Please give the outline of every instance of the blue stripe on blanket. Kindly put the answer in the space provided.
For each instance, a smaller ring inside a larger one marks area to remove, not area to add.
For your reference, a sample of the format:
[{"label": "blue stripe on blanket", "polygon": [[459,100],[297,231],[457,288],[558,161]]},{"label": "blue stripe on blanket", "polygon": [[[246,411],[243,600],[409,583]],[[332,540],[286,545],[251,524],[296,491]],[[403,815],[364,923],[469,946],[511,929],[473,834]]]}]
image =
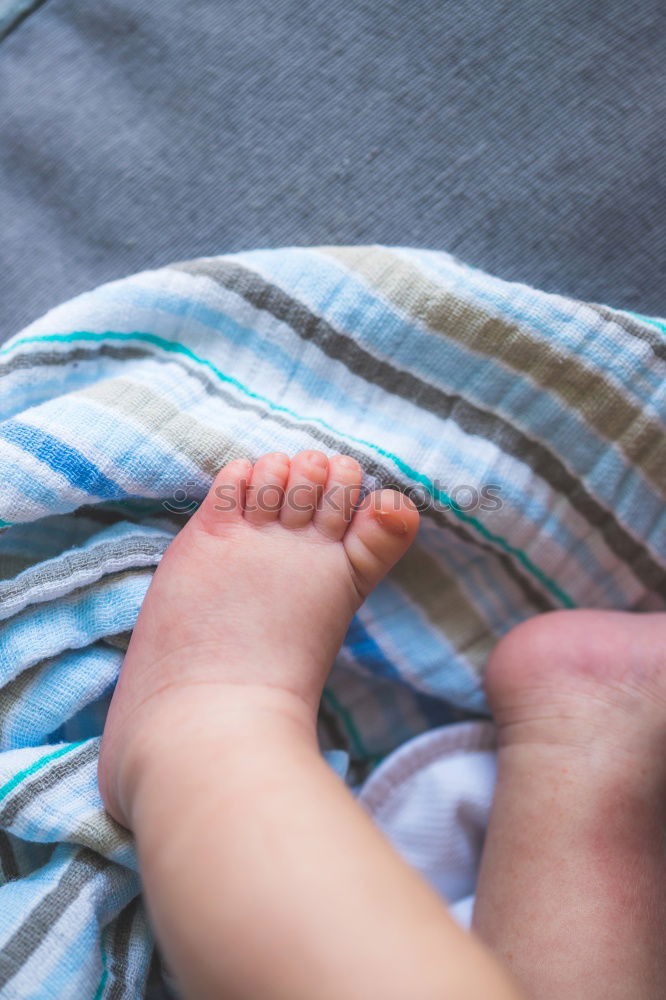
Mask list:
[{"label": "blue stripe on blanket", "polygon": [[37,460],[45,463],[54,471],[63,476],[78,489],[90,492],[96,497],[102,499],[117,499],[127,496],[126,492],[104,475],[97,467],[74,448],[40,429],[15,420],[0,426],[0,437],[11,443],[30,452]]}]

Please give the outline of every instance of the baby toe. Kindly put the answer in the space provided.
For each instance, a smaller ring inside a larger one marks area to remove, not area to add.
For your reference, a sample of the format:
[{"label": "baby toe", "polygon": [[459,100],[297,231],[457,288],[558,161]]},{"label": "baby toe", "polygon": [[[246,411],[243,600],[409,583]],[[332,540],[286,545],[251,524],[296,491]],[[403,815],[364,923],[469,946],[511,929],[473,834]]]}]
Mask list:
[{"label": "baby toe", "polygon": [[283,453],[276,452],[267,454],[259,458],[254,466],[250,482],[247,489],[245,503],[245,519],[251,523],[258,525],[269,523],[277,520],[284,501],[285,491],[290,469],[289,457]]},{"label": "baby toe", "polygon": [[224,466],[218,473],[207,495],[189,523],[194,527],[198,527],[215,534],[225,530],[230,524],[241,521],[243,517],[247,484],[252,472],[252,464],[246,459],[237,459]]},{"label": "baby toe", "polygon": [[291,464],[285,499],[280,514],[280,521],[285,527],[292,528],[303,527],[310,522],[319,504],[320,499],[328,474],[328,458],[320,451],[302,451],[295,456]]},{"label": "baby toe", "polygon": [[364,598],[402,556],[412,542],[418,529],[419,521],[418,510],[410,499],[396,490],[386,489],[369,494],[355,513],[343,540],[344,547],[353,569],[358,590]]},{"label": "baby toe", "polygon": [[332,540],[339,541],[343,537],[352,518],[354,509],[359,497],[362,474],[359,462],[348,456],[336,455],[329,460],[328,477],[321,498],[319,506],[314,516],[314,524],[320,532]]}]

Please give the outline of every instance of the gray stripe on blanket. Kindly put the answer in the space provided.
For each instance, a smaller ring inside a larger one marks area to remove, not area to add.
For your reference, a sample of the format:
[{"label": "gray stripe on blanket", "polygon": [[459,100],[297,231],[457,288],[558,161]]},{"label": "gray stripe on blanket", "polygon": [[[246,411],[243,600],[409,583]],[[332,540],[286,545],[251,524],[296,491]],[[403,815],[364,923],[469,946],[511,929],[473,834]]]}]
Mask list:
[{"label": "gray stripe on blanket", "polygon": [[21,784],[9,795],[5,805],[0,811],[0,826],[7,828],[12,824],[18,814],[44,792],[54,787],[61,781],[97,759],[99,751],[99,742],[95,740],[63,757],[57,758],[47,769],[31,780],[28,779]]},{"label": "gray stripe on blanket", "polygon": [[4,830],[0,830],[0,868],[3,883],[14,880],[19,877],[19,872],[11,842],[9,836]]},{"label": "gray stripe on blanket", "polygon": [[18,370],[29,370],[36,366],[54,366],[85,360],[93,360],[100,355],[123,361],[130,359],[141,359],[150,353],[142,349],[129,346],[119,347],[107,344],[101,344],[95,348],[69,347],[62,351],[42,351],[34,352],[26,351],[17,353],[10,361],[0,364],[0,377],[4,377]]},{"label": "gray stripe on blanket", "polygon": [[368,353],[356,343],[337,331],[324,320],[259,276],[237,264],[203,259],[172,266],[178,270],[195,275],[204,275],[244,298],[256,308],[268,312],[277,319],[286,323],[303,339],[312,341],[328,356],[343,363],[353,373],[393,394],[398,395],[444,419],[451,419],[467,433],[485,437],[518,460],[524,463],[567,500],[602,536],[611,551],[630,566],[635,575],[650,589],[666,588],[666,570],[655,561],[649,551],[620,525],[612,513],[586,491],[582,482],[566,468],[563,462],[542,443],[525,435],[516,427],[493,414],[480,409],[459,395],[445,393],[408,372],[399,370]]},{"label": "gray stripe on blanket", "polygon": [[[171,537],[158,538],[152,535],[140,538],[132,537],[101,542],[89,548],[66,553],[57,559],[42,563],[22,573],[20,578],[0,583],[0,618],[8,617],[27,605],[31,598],[31,591],[35,591],[39,603],[50,600],[49,587],[54,584],[63,582],[76,573],[86,572],[87,579],[76,581],[71,590],[78,589],[110,573],[145,565],[156,565],[170,541]],[[144,557],[140,563],[136,563],[136,556]],[[18,610],[16,604],[23,599]],[[10,601],[15,606],[8,608]]]},{"label": "gray stripe on blanket", "polygon": [[9,939],[0,952],[0,988],[4,988],[20,970],[61,916],[78,897],[85,886],[111,864],[85,848],[78,852],[62,874],[54,888],[46,894]]},{"label": "gray stripe on blanket", "polygon": [[34,564],[35,561],[26,556],[0,554],[0,580],[12,579],[27,568]]},{"label": "gray stripe on blanket", "polygon": [[111,952],[110,972],[112,980],[110,988],[106,992],[105,1000],[120,1000],[127,995],[127,989],[128,985],[127,976],[129,964],[128,957],[132,929],[137,913],[141,906],[141,898],[136,896],[124,909],[117,918],[113,936]]}]

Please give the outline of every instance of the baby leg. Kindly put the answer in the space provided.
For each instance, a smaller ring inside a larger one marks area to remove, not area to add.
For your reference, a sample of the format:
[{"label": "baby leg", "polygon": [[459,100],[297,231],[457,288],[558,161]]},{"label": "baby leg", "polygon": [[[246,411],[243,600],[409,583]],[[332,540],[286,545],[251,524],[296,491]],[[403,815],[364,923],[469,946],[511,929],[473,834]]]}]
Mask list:
[{"label": "baby leg", "polygon": [[551,613],[521,625],[500,642],[488,665],[487,692],[499,729],[499,776],[476,899],[475,926],[483,938],[511,967],[531,1000],[656,1000],[666,993],[666,614],[633,615],[614,612],[574,611]]}]

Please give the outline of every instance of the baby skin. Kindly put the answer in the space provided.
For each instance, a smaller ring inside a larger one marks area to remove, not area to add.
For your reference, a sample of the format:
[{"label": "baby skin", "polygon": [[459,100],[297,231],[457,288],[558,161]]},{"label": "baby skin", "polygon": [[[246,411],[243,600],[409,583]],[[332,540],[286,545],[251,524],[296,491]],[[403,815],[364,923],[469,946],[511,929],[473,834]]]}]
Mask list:
[{"label": "baby skin", "polygon": [[491,951],[456,925],[435,893],[392,849],[319,754],[315,719],[323,685],[351,619],[367,595],[410,545],[418,526],[418,512],[408,499],[391,489],[374,493],[357,506],[362,471],[354,459],[308,451],[289,458],[282,454],[266,454],[253,465],[241,459],[222,468],[205,500],[167,550],[154,576],[132,636],[105,727],[99,766],[100,787],[108,812],[135,834],[144,890],[156,935],[184,996],[193,1000],[473,1000],[518,1000],[522,996]]},{"label": "baby skin", "polygon": [[666,994],[666,615],[578,610],[545,614],[520,625],[499,642],[487,665],[486,688],[499,736],[499,774],[478,887],[474,921],[476,930],[508,964],[532,1000],[657,1000]]}]

